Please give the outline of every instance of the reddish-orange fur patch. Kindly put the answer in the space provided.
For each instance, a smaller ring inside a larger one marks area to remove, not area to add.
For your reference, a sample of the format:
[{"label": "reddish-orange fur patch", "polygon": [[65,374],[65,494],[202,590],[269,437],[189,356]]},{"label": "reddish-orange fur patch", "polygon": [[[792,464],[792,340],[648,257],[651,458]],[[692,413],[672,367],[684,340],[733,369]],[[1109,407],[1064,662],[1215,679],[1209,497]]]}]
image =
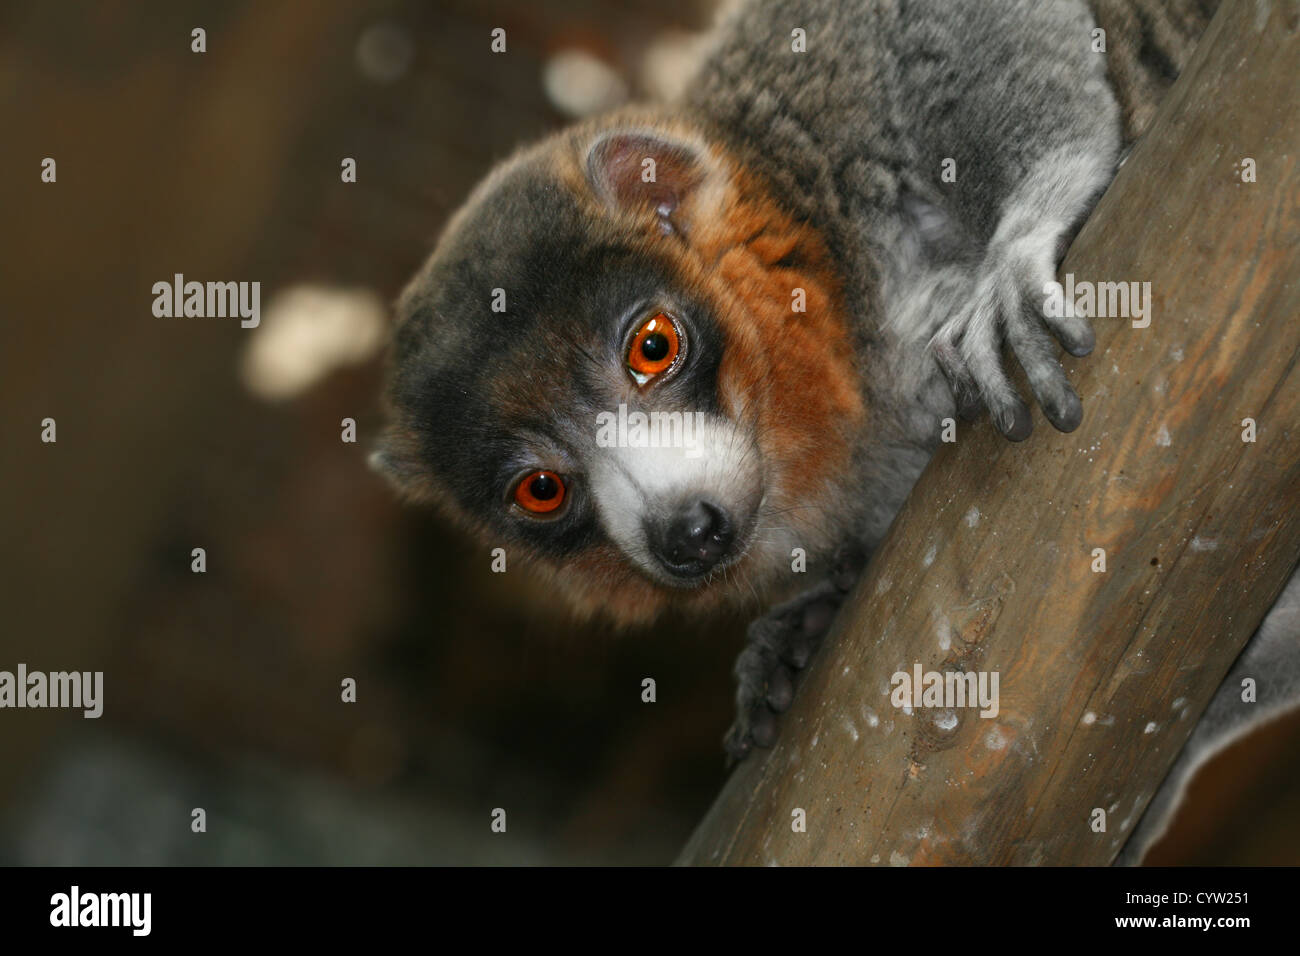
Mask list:
[{"label": "reddish-orange fur patch", "polygon": [[[708,146],[709,175],[676,215],[686,243],[662,235],[653,209],[618,210],[593,209],[593,229],[602,224],[624,242],[633,237],[651,255],[669,258],[679,281],[710,301],[724,335],[726,350],[719,371],[719,392],[724,409],[734,421],[751,421],[764,460],[765,512],[781,514],[809,550],[831,544],[824,516],[834,512],[834,497],[849,465],[851,435],[859,431],[866,413],[842,286],[825,243],[813,227],[797,220],[772,198],[765,184],[716,147]],[[742,560],[733,573],[698,591],[677,591],[651,583],[610,545],[576,558],[554,579],[580,611],[603,613],[623,623],[654,618],[669,602],[696,611],[755,596],[743,582],[750,578]],[[570,151],[552,159],[554,170],[571,189],[595,204],[581,166],[594,126],[569,139]],[[697,135],[679,125],[632,114],[600,126],[637,124],[698,145]],[[794,290],[803,289],[805,312],[793,311]]]},{"label": "reddish-orange fur patch", "polygon": [[[798,223],[774,203],[753,178],[741,173],[734,183],[735,197],[723,217],[706,222],[692,237],[703,279],[712,294],[727,343],[720,374],[720,391],[733,416],[755,401],[761,402],[755,422],[767,466],[776,469],[768,488],[792,505],[802,502],[815,508],[830,477],[842,474],[849,448],[845,437],[860,426],[864,411],[852,343],[839,281],[823,241],[809,225]],[[793,308],[795,289],[804,291],[806,312],[796,312]],[[788,256],[800,267],[783,264]]]}]

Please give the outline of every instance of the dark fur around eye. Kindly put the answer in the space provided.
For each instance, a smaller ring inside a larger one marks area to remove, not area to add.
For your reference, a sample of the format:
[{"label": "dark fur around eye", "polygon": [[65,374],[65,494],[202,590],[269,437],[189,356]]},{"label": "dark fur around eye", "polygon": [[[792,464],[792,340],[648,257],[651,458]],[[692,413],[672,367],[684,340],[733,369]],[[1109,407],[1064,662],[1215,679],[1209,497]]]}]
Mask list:
[{"label": "dark fur around eye", "polygon": [[[397,418],[414,438],[420,461],[469,519],[492,526],[505,540],[520,540],[557,558],[589,546],[602,535],[579,475],[570,476],[563,513],[552,520],[522,520],[501,502],[514,488],[509,482],[527,468],[554,467],[521,442],[520,435],[542,436],[556,449],[578,446],[593,432],[596,415],[627,400],[626,323],[647,318],[643,308],[672,306],[685,328],[691,354],[683,366],[654,389],[656,407],[717,413],[717,372],[724,345],[707,303],[671,283],[668,265],[645,248],[602,233],[571,196],[542,170],[523,167],[513,171],[514,180],[489,194],[446,242],[402,298],[389,394]],[[504,291],[505,311],[493,311],[494,290]]]}]

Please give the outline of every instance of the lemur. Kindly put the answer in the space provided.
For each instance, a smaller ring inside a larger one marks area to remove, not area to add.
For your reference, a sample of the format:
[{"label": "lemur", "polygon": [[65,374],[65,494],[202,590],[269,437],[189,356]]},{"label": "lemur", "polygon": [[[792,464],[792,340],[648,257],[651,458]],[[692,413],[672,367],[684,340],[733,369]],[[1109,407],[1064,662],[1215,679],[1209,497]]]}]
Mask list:
[{"label": "lemur", "polygon": [[[733,759],[775,739],[775,715],[790,704],[793,681],[935,449],[944,419],[986,412],[1008,440],[1027,439],[1034,415],[1007,375],[1003,349],[1020,365],[1043,417],[1062,432],[1078,426],[1083,407],[1057,359],[1057,342],[1073,355],[1087,355],[1095,339],[1085,319],[1044,315],[1044,292],[1075,233],[1191,51],[1217,3],[1192,0],[744,0],[725,15],[693,80],[673,103],[624,109],[557,133],[506,160],[472,192],[399,300],[388,393],[392,422],[373,460],[409,498],[433,502],[472,533],[531,560],[578,612],[624,625],[652,620],[671,605],[691,615],[756,602],[776,608],[753,623],[737,665],[737,717],[724,742]],[[602,440],[602,415],[683,414],[699,422],[688,444]],[[806,555],[807,574],[791,574],[793,549]]]}]

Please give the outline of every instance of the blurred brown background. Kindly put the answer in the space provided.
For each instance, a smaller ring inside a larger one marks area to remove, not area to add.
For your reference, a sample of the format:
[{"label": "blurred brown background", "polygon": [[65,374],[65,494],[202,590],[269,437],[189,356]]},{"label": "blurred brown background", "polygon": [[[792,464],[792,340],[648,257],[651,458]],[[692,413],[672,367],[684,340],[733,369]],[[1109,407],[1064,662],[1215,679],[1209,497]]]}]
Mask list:
[{"label": "blurred brown background", "polygon": [[[520,574],[491,575],[488,554],[421,513],[399,507],[363,461],[379,425],[380,358],[371,350],[276,398],[249,386],[249,349],[312,310],[272,309],[276,294],[309,285],[349,315],[348,334],[364,339],[364,302],[389,303],[423,258],[447,215],[497,159],[582,110],[673,81],[674,30],[698,31],[709,19],[707,0],[438,0],[431,2],[25,3],[0,8],[0,158],[3,471],[0,669],[104,670],[105,716],[85,721],[77,711],[0,710],[0,863],[668,863],[724,778],[719,741],[730,719],[730,663],[739,646],[742,622],[667,623],[650,633],[620,636],[549,613]],[[1177,832],[1156,851],[1159,863],[1300,863],[1300,719],[1227,753],[1198,784]],[[151,286],[180,272],[197,281],[261,281],[263,327],[242,330],[237,319],[156,319]],[[493,807],[509,811],[507,835],[488,832]],[[190,833],[191,808],[206,808],[208,833]],[[40,421],[57,419],[58,444],[40,443]],[[342,678],[358,680],[358,703],[340,703]],[[342,418],[358,421],[358,444],[340,442]],[[640,681],[657,679],[659,702],[641,703]],[[508,53],[489,51],[490,30],[506,29]],[[40,182],[42,158],[57,160],[57,184]],[[357,159],[357,183],[340,182],[342,158]],[[207,573],[190,572],[193,547],[206,548]],[[193,28],[205,28],[207,53],[190,52]]]}]

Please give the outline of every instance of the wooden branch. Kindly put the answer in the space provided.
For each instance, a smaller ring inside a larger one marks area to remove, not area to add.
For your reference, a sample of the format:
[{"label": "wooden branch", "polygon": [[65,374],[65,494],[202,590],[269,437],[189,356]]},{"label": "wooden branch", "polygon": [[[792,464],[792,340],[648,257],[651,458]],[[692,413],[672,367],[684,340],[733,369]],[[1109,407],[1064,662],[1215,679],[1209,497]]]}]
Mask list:
[{"label": "wooden branch", "polygon": [[[1061,270],[1079,281],[1149,280],[1152,306],[1150,327],[1134,328],[1128,319],[1095,319],[1099,344],[1092,357],[1064,362],[1084,401],[1086,419],[1073,435],[1057,434],[1038,416],[1035,434],[1024,444],[1008,444],[986,423],[967,429],[930,464],[801,685],[775,748],[752,757],[735,772],[678,859],[687,864],[1105,864],[1114,859],[1220,681],[1300,559],[1300,190],[1296,164],[1300,151],[1300,38],[1295,4],[1224,3],[1191,63],[1079,237]],[[986,719],[976,709],[894,708],[889,697],[891,674],[922,670],[998,672],[1001,711]],[[1255,159],[1258,182],[1241,181],[1245,157]],[[1108,812],[1105,833],[1090,827],[1095,807]],[[1247,417],[1257,422],[1257,441],[1242,440]],[[1093,571],[1096,548],[1105,548],[1106,571]],[[806,833],[792,827],[798,808],[806,812]]]}]

